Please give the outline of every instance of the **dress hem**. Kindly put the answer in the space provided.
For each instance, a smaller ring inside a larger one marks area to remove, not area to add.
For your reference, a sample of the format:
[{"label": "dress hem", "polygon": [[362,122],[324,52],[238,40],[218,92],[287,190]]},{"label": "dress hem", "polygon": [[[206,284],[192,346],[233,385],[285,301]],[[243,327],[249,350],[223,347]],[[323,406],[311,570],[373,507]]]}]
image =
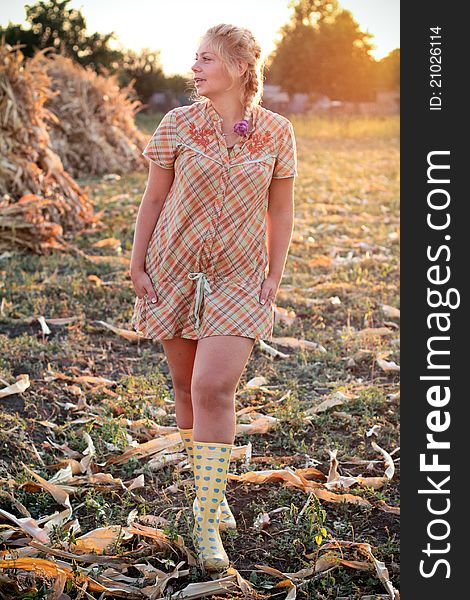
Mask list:
[{"label": "dress hem", "polygon": [[[258,335],[250,333],[216,333],[214,334],[210,334],[204,335],[200,337],[193,337],[185,335],[174,335],[171,337],[148,337],[143,334],[141,339],[151,340],[152,341],[159,342],[172,339],[185,339],[197,341],[209,337],[223,336],[227,337],[231,336],[238,337],[246,337],[252,339],[256,342],[262,340],[266,342],[272,342],[272,336],[266,337],[262,337]],[[143,333],[137,329],[138,328],[133,327],[137,333]]]}]

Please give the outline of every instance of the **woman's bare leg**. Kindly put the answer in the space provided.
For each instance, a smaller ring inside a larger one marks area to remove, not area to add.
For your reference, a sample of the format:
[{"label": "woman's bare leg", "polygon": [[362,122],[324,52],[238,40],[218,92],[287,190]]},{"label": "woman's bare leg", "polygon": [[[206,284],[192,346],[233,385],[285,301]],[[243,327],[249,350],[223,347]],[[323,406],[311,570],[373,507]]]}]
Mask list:
[{"label": "woman's bare leg", "polygon": [[194,363],[198,341],[184,338],[175,338],[161,341],[167,359],[172,380],[175,397],[175,409],[177,425],[181,428],[188,429],[193,427],[193,410],[191,398],[191,383]]},{"label": "woman's bare leg", "polygon": [[254,339],[240,336],[211,336],[198,340],[192,376],[191,393],[194,417],[193,424],[193,434],[194,440],[206,442],[214,442],[230,444],[234,442],[236,422],[234,406],[234,397],[238,383],[250,356],[254,343]]}]

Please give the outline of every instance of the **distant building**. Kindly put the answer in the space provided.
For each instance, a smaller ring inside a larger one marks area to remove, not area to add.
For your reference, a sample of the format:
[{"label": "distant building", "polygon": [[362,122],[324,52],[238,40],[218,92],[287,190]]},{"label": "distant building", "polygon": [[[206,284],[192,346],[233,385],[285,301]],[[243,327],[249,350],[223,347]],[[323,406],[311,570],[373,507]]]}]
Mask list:
[{"label": "distant building", "polygon": [[[395,114],[400,112],[400,90],[382,90],[377,92],[375,102],[354,102],[332,99],[324,94],[295,93],[291,95],[282,89],[280,85],[266,84],[263,89],[262,106],[277,113],[287,115],[294,113],[303,114],[331,113],[358,114]],[[170,90],[166,90],[153,93],[147,105],[150,110],[166,112],[175,107],[192,103],[185,96],[179,95]]]},{"label": "distant building", "polygon": [[399,89],[395,90],[386,90],[377,92],[377,103],[384,112],[388,112],[392,113],[399,112],[400,108],[400,90]]},{"label": "distant building", "polygon": [[332,99],[324,94],[318,94],[296,93],[291,96],[278,85],[264,85],[263,106],[276,112],[287,114],[294,113],[319,113],[326,112],[330,113],[367,114],[392,114],[399,113],[400,107],[400,90],[382,90],[377,92],[375,102],[351,102]]},{"label": "distant building", "polygon": [[269,85],[264,85],[262,100],[262,106],[268,109],[281,114],[289,112],[289,97],[288,93],[282,90],[280,85],[267,84]]},{"label": "distant building", "polygon": [[298,113],[304,113],[308,111],[310,107],[311,103],[310,99],[309,94],[305,93],[294,93],[291,98],[288,107],[289,112]]},{"label": "distant building", "polygon": [[343,102],[338,100],[331,100],[328,96],[324,94],[319,94],[314,101],[312,101],[309,107],[309,112],[315,113],[322,112],[335,112],[340,111],[343,105]]},{"label": "distant building", "polygon": [[161,112],[167,112],[173,108],[182,105],[177,95],[171,90],[166,90],[164,91],[154,92],[151,96],[148,102],[148,109]]}]

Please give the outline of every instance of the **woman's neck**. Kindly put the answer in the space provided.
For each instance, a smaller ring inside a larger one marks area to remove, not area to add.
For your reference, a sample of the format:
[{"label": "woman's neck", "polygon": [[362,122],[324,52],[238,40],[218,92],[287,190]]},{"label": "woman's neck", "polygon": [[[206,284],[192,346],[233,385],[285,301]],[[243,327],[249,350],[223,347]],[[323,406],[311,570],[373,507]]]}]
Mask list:
[{"label": "woman's neck", "polygon": [[227,98],[229,99],[222,99],[210,100],[213,107],[222,119],[223,123],[223,129],[225,133],[229,133],[233,132],[233,127],[236,122],[244,118],[243,107],[238,99]]}]

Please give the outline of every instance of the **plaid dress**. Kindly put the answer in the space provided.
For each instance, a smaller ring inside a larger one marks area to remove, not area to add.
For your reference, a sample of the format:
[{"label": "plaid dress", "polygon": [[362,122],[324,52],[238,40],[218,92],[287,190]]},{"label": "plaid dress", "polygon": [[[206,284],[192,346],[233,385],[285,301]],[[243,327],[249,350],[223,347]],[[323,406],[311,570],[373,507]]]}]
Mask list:
[{"label": "plaid dress", "polygon": [[152,304],[147,296],[136,298],[131,324],[144,337],[156,340],[176,338],[198,339],[215,335],[234,335],[272,341],[274,309],[269,299],[263,306],[259,301],[262,284],[267,274],[266,213],[268,206],[268,190],[272,179],[297,176],[296,144],[292,124],[287,118],[258,105],[253,110],[251,132],[229,152],[222,131],[222,121],[209,99],[172,109],[164,116],[142,154],[163,168],[174,169],[175,177],[149,242],[144,269],[151,279],[158,298],[157,304]]}]

